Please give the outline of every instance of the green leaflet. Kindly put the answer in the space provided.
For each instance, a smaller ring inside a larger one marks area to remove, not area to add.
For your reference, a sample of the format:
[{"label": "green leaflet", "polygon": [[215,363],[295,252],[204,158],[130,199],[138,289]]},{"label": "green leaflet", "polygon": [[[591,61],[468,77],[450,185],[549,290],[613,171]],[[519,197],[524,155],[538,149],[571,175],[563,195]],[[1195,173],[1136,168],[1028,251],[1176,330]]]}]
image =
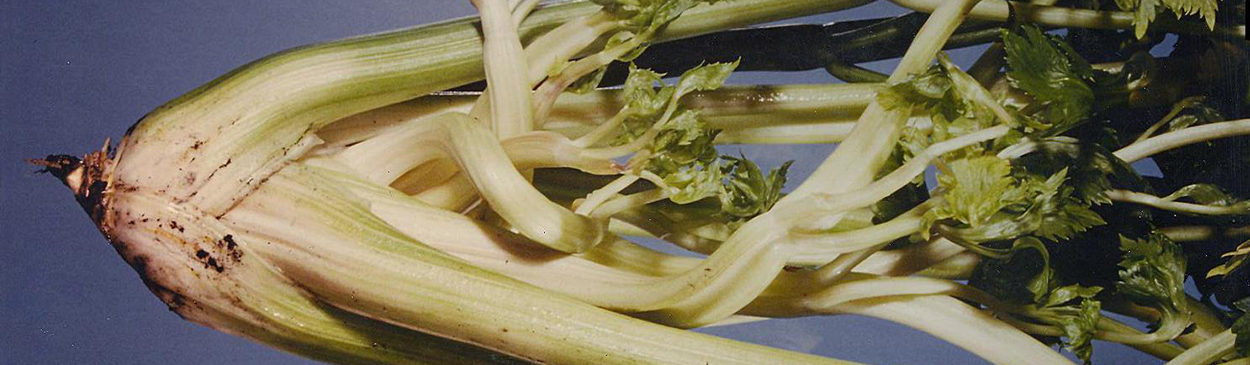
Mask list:
[{"label": "green leaflet", "polygon": [[1137,304],[1158,309],[1163,314],[1159,326],[1161,332],[1166,328],[1174,330],[1177,334],[1190,323],[1187,296],[1184,291],[1186,260],[1180,247],[1163,235],[1155,233],[1139,240],[1135,240],[1121,237],[1121,250],[1125,253],[1119,265],[1120,280],[1116,284],[1117,292]]},{"label": "green leaflet", "polygon": [[584,94],[595,90],[600,84],[607,70],[607,67],[602,67],[580,78],[572,83],[566,90],[575,94]]},{"label": "green leaflet", "polygon": [[896,109],[909,108],[913,106],[928,109],[954,100],[947,100],[948,92],[952,87],[950,79],[940,66],[932,66],[921,73],[912,75],[903,82],[891,85],[877,94],[877,102],[887,109]]},{"label": "green leaflet", "polygon": [[1035,26],[1025,25],[1003,33],[1003,42],[1009,70],[1006,75],[1012,86],[1022,90],[1034,98],[1041,110],[1027,117],[1024,122],[1032,131],[1052,135],[1068,130],[1087,118],[1092,111],[1094,100],[1094,93],[1089,84],[1095,78],[1091,66],[1066,43],[1058,37],[1047,35]]},{"label": "green leaflet", "polygon": [[[665,85],[661,78],[665,75],[630,65],[630,73],[624,85],[623,96],[627,106],[620,112],[628,114],[623,124],[624,132],[618,136],[614,144],[628,143],[641,136],[649,129],[657,127],[663,129],[683,129],[689,131],[694,124],[690,121],[680,125],[683,112],[674,104],[691,91],[718,89],[739,63],[737,61],[730,63],[714,63],[704,65],[685,71],[675,86]],[[668,109],[673,109],[674,113],[668,120],[660,120]],[[656,90],[655,85],[661,86]]]},{"label": "green leaflet", "polygon": [[[698,117],[698,112],[675,105],[682,97],[692,92],[718,89],[738,65],[736,61],[729,63],[713,63],[700,66],[684,72],[675,85],[664,85],[661,74],[631,66],[623,91],[626,105],[622,113],[629,113],[622,126],[627,130],[618,137],[617,143],[627,143],[645,134],[653,127],[658,130],[650,144],[631,159],[630,165],[661,177],[670,194],[669,200],[678,204],[686,204],[716,196],[720,201],[720,211],[713,214],[722,215],[731,222],[743,221],[767,211],[779,199],[789,162],[765,175],[756,164],[746,159],[726,156],[719,158],[713,144],[719,130],[710,130]],[[664,114],[671,111],[673,116],[663,120]]]},{"label": "green leaflet", "polygon": [[949,238],[974,244],[985,242],[1011,239],[1031,234],[1050,240],[1066,240],[1091,227],[1105,223],[1102,218],[1073,196],[1073,188],[1064,184],[1067,179],[1067,170],[1063,169],[1047,177],[1024,173],[1003,174],[1006,161],[996,157],[989,156],[963,160],[968,162],[951,164],[951,174],[939,175],[939,181],[946,190],[944,205],[925,214],[925,233],[933,224],[943,221],[943,235]]},{"label": "green leaflet", "polygon": [[[969,111],[964,114],[969,114],[979,120],[991,120],[997,116],[993,110],[997,108],[1004,109],[999,101],[984,87],[970,75],[962,70],[944,53],[939,53],[937,57],[939,64],[951,80],[951,90],[963,101],[964,107]],[[1016,120],[999,120],[999,122],[1016,128]],[[993,123],[983,126],[987,127]]]},{"label": "green leaflet", "polygon": [[735,60],[734,62],[726,63],[714,63],[702,65],[689,70],[683,73],[679,79],[676,88],[676,97],[679,98],[693,91],[704,91],[717,89],[722,86],[724,82],[739,64],[741,60]]},{"label": "green leaflet", "polygon": [[721,156],[727,163],[721,166],[722,173],[727,177],[725,192],[721,197],[722,213],[734,219],[748,219],[768,211],[779,199],[781,195],[781,190],[786,181],[786,174],[793,161],[788,161],[764,175],[757,165],[743,156],[737,158],[729,156]]},{"label": "green leaflet", "polygon": [[1067,339],[1064,344],[1065,348],[1082,360],[1085,364],[1089,365],[1093,349],[1091,341],[1097,331],[1096,326],[1101,317],[1101,302],[1093,299],[1094,295],[1101,291],[1101,287],[1083,287],[1076,284],[1055,289],[1044,304],[1038,310],[1051,318],[1052,324],[1060,327]]},{"label": "green leaflet", "polygon": [[635,156],[630,165],[640,164],[644,169],[662,177],[671,190],[670,200],[680,204],[688,203],[719,194],[720,188],[721,174],[716,161],[717,153],[712,143],[719,131],[708,130],[695,111],[683,110],[669,120],[656,136],[648,150]]},{"label": "green leaflet", "polygon": [[[636,36],[633,32],[627,31],[622,31],[614,34],[607,41],[605,45],[605,49],[610,49],[628,42]],[[634,48],[616,59],[618,61],[625,62],[629,62],[633,60],[646,50],[647,46],[645,44]]]},{"label": "green leaflet", "polygon": [[[719,160],[713,142],[720,130],[710,130],[698,117],[698,112],[675,105],[682,97],[692,92],[719,88],[738,65],[737,61],[730,63],[715,63],[703,65],[686,71],[674,86],[665,86],[661,79],[664,75],[631,66],[631,72],[625,83],[623,93],[627,104],[623,113],[630,113],[624,125],[626,131],[617,142],[627,142],[642,136],[651,128],[658,128],[658,132],[648,146],[633,157],[630,164],[660,176],[670,193],[669,200],[679,204],[686,204],[716,196],[721,202],[721,214],[732,221],[748,219],[768,210],[779,199],[789,162],[765,176],[756,164],[744,158],[723,157]],[[667,119],[661,120],[667,110],[674,110],[673,115]]]},{"label": "green leaflet", "polygon": [[1210,29],[1214,29],[1216,12],[1219,4],[1217,0],[1116,0],[1117,5],[1123,10],[1134,12],[1134,25],[1136,37],[1140,39],[1144,36],[1150,23],[1154,21],[1159,13],[1166,9],[1174,13],[1178,19],[1183,16],[1198,15],[1204,20]]},{"label": "green leaflet", "polygon": [[[663,74],[646,69],[638,69],[631,63],[628,77],[623,86],[623,97],[627,104],[628,112],[646,115],[652,115],[661,112],[670,100],[675,89],[671,87],[664,86],[662,80]],[[656,85],[660,85],[662,87],[657,90]]]},{"label": "green leaflet", "polygon": [[675,87],[665,85],[661,79],[665,75],[646,69],[639,69],[631,64],[629,74],[623,86],[623,98],[625,102],[625,107],[620,113],[626,114],[625,121],[621,124],[622,133],[617,135],[612,144],[617,145],[629,143],[641,136],[658,121],[668,104],[673,98]]},{"label": "green leaflet", "polygon": [[[716,1],[700,0],[643,0],[639,1],[629,0],[591,0],[603,7],[604,11],[623,21],[626,29],[614,33],[607,39],[602,52],[610,52],[621,47],[628,47],[615,56],[615,61],[630,62],[643,53],[655,32],[679,17],[683,12],[701,3],[710,3]],[[573,82],[566,90],[581,95],[597,88],[607,70],[607,61],[602,66]],[[565,61],[558,64],[548,71],[549,76],[557,75],[562,72],[569,62]]]},{"label": "green leaflet", "polygon": [[[935,118],[935,141],[943,140],[995,125],[996,117],[993,108],[1003,108],[993,96],[972,77],[960,69],[943,52],[938,57],[939,64],[932,66],[922,73],[913,75],[906,81],[892,85],[879,93],[877,99],[880,104],[889,109],[899,109],[918,108],[926,110]],[[942,130],[946,135],[938,136],[938,130]],[[998,121],[1010,125],[1014,121]]]},{"label": "green leaflet", "polygon": [[681,13],[701,3],[714,3],[714,0],[591,0],[591,2],[601,5],[605,11],[626,22],[627,27],[638,29],[638,33],[651,33],[666,25],[677,18]]},{"label": "green leaflet", "polygon": [[[933,143],[941,142],[1000,124],[1017,127],[1017,111],[1004,106],[973,78],[959,68],[944,54],[938,54],[939,63],[918,74],[913,75],[903,82],[891,85],[878,93],[877,101],[887,109],[906,110],[920,109],[932,120],[932,130],[927,132],[918,128],[905,129],[898,142],[904,150],[904,160],[918,154]],[[956,159],[987,154],[991,144],[972,144],[961,150],[946,154],[945,159]],[[1007,137],[998,139],[992,145],[1005,146],[1020,137],[1014,132]]]},{"label": "green leaflet", "polygon": [[946,203],[934,213],[943,218],[956,220],[970,226],[981,226],[988,222],[990,218],[1008,206],[1019,203],[1025,198],[1023,190],[1018,188],[1015,181],[1011,176],[1011,166],[1007,160],[992,156],[986,156],[953,161],[948,166],[949,174],[941,174],[938,178],[940,186],[945,189],[943,196]]},{"label": "green leaflet", "polygon": [[[576,80],[567,90],[576,94],[583,94],[594,90],[598,87],[607,71],[606,65],[597,69],[593,72]],[[621,31],[612,35],[606,42],[604,49],[611,49],[624,44],[634,39],[637,35],[630,31]],[[616,58],[616,61],[625,62],[629,62],[641,55],[647,48],[647,44],[643,44],[632,48],[627,52]],[[549,75],[558,75],[569,62],[565,62],[556,65],[556,68],[549,72]],[[634,69],[631,63],[631,76]]]},{"label": "green leaflet", "polygon": [[671,191],[668,199],[678,204],[687,204],[717,195],[721,192],[721,177],[715,166],[706,167],[702,166],[684,166],[664,177],[664,181]]}]

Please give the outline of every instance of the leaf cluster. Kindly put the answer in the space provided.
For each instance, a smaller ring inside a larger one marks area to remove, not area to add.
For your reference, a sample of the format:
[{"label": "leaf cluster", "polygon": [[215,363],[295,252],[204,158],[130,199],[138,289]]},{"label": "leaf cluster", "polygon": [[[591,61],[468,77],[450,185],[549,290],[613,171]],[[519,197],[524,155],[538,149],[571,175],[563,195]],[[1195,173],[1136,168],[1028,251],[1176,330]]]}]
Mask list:
[{"label": "leaf cluster", "polygon": [[1037,110],[1024,119],[1028,130],[1055,136],[1070,129],[1088,118],[1093,110],[1095,96],[1090,84],[1095,80],[1091,65],[1060,37],[1049,35],[1032,25],[1024,25],[1003,32],[1003,43],[1008,65],[1007,78],[1012,86],[1023,91],[1035,100],[1031,108]]},{"label": "leaf cluster", "polygon": [[678,204],[687,204],[709,198],[716,198],[720,203],[719,215],[731,222],[739,222],[766,212],[780,197],[791,161],[765,174],[756,164],[744,157],[719,156],[713,142],[720,131],[710,129],[698,116],[698,111],[685,108],[677,104],[682,97],[696,91],[712,90],[721,87],[738,62],[707,64],[685,71],[674,85],[664,85],[662,74],[633,67],[625,83],[623,93],[627,106],[620,112],[627,115],[616,143],[628,143],[645,136],[650,129],[656,129],[655,136],[644,149],[631,158],[630,166],[662,178],[660,186],[669,191],[669,200]]}]

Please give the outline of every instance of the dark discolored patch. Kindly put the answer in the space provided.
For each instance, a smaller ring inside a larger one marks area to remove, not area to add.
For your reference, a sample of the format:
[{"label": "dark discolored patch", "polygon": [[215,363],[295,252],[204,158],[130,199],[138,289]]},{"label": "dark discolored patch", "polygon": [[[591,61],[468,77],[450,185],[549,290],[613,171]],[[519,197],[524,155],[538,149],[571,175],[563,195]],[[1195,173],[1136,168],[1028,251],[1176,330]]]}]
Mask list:
[{"label": "dark discolored patch", "polygon": [[216,258],[210,257],[209,257],[206,263],[209,267],[213,269],[219,273],[223,272],[225,268],[219,263],[217,262]]},{"label": "dark discolored patch", "polygon": [[220,245],[223,242],[227,252],[228,256],[235,262],[239,261],[243,255],[242,250],[239,250],[237,244],[234,239],[232,235],[228,234],[222,238]]},{"label": "dark discolored patch", "polygon": [[232,235],[228,234],[224,236],[222,240],[226,243],[226,247],[228,250],[232,250],[236,249],[237,245],[232,236]]}]

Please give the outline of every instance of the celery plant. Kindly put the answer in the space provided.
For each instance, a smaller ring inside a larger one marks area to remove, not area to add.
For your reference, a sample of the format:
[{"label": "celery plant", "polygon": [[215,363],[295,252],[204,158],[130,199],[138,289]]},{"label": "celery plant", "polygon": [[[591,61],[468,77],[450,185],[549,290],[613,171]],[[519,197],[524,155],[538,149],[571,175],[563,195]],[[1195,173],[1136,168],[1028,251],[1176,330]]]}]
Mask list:
[{"label": "celery plant", "polygon": [[[1180,152],[1223,153],[1234,169],[1247,166],[1244,82],[1233,92],[1158,74],[1155,65],[1198,68],[1210,56],[1240,60],[1222,75],[1246,77],[1244,18],[1216,16],[1236,1],[1114,1],[1116,9],[1049,1],[1014,6],[998,0],[897,1],[929,14],[912,39],[874,40],[872,31],[850,32],[858,43],[908,44],[897,68],[886,77],[828,57],[830,74],[881,83],[755,87],[722,85],[743,60],[674,60],[672,75],[632,65],[651,44],[867,3],[854,0],[610,1],[555,3],[473,0],[481,16],[289,50],[255,61],[156,109],[132,128],[118,146],[77,158],[57,155],[37,162],[64,182],[117,250],[170,309],[191,321],[313,358],[339,363],[774,364],[836,364],[844,361],[727,340],[683,330],[755,317],[859,314],[884,318],[933,334],[997,364],[1069,364],[1050,343],[1089,363],[1096,340],[1123,343],[1177,364],[1197,364],[1246,356],[1245,243],[1246,189],[1219,175],[1186,176],[1215,166],[1168,161]],[[721,156],[715,144],[840,143],[815,172],[786,194],[788,163],[766,172],[746,156]],[[964,42],[1002,42],[968,73],[940,51],[966,30]],[[1138,53],[1156,32],[1174,32],[1203,47],[1160,60]],[[659,253],[624,237],[652,236],[704,255],[698,258]],[[1143,179],[1128,164],[1155,155],[1166,169],[1163,179]],[[1201,280],[1217,302],[1196,302],[1183,288],[1187,276]],[[1125,313],[1155,324],[1148,334],[1103,315],[1106,310]],[[604,89],[611,67],[628,67],[620,89]],[[1227,232],[1220,237],[1180,234],[1196,224]],[[1087,39],[1123,44],[1113,53],[1073,41]],[[888,30],[906,21],[885,20],[847,26]],[[484,79],[481,92],[441,92]],[[1002,21],[989,28],[963,27],[965,20]],[[1137,118],[1160,108],[1172,110],[1159,121]],[[1068,28],[1070,38],[1049,34],[1037,25]],[[938,184],[929,188],[921,176],[933,166]],[[1190,261],[1212,249],[1225,260]],[[1175,93],[1207,93],[1211,104]],[[1164,12],[1188,19],[1155,21]]]}]

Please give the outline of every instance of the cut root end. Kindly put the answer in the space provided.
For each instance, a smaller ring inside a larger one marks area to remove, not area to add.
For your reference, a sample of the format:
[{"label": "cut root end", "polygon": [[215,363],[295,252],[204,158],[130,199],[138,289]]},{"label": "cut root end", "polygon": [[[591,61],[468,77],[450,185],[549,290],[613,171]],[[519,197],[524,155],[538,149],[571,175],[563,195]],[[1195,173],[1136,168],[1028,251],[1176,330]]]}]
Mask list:
[{"label": "cut root end", "polygon": [[42,159],[26,159],[28,163],[42,168],[37,172],[50,174],[55,177],[70,189],[79,203],[95,222],[100,222],[104,211],[105,202],[104,198],[111,182],[111,168],[114,161],[109,157],[110,151],[110,143],[106,141],[103,148],[99,151],[86,154],[81,158],[69,155],[50,155]]}]

